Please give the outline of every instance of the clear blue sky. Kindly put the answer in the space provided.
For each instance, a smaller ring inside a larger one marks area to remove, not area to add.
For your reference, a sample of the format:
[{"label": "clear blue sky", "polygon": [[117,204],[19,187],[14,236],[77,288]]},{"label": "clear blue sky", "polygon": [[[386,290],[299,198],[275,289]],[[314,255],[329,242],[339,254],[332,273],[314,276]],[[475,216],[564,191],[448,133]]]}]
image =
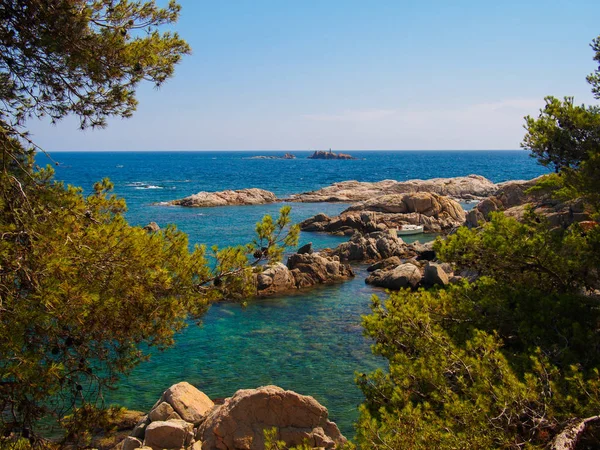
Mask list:
[{"label": "clear blue sky", "polygon": [[30,122],[35,139],[49,150],[220,150],[233,149],[282,150],[327,148],[346,149],[517,149],[523,135],[523,115],[536,114],[546,95],[575,96],[577,102],[593,103],[585,76],[595,69],[589,42],[600,33],[600,0],[506,0],[340,1],[180,0],[183,14],[174,28],[190,43],[194,52],[177,67],[175,76],[158,91],[147,85],[139,89],[140,108],[131,120],[111,120],[106,130],[79,132],[75,121],[66,119],[57,126]]}]

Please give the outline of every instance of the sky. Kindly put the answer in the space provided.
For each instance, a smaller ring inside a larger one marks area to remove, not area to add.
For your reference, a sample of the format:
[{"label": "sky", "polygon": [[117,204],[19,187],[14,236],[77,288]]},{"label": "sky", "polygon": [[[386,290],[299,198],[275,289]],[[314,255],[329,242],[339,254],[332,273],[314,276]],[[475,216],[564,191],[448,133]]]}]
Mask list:
[{"label": "sky", "polygon": [[179,22],[173,27],[192,46],[192,54],[184,58],[169,81],[158,90],[147,84],[138,89],[139,108],[131,119],[111,119],[106,130],[79,131],[77,121],[68,117],[57,125],[32,120],[28,125],[35,141],[47,150],[307,150],[311,149],[370,150],[518,149],[524,134],[523,116],[537,114],[547,95],[574,96],[577,103],[596,103],[584,77],[598,67],[589,44],[600,32],[600,1],[596,0],[410,0],[307,0],[299,1],[223,0],[179,0],[182,10]]}]

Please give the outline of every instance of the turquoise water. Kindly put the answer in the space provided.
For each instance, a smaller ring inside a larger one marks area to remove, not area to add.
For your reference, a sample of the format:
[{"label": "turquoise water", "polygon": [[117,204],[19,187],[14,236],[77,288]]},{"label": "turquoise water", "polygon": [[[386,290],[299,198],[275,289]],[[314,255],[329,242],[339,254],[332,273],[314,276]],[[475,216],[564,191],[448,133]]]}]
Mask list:
[{"label": "turquoise water", "polygon": [[[361,315],[368,313],[371,294],[383,292],[364,284],[365,266],[356,266],[357,278],[345,283],[321,287],[282,297],[252,301],[244,308],[234,303],[224,303],[212,306],[200,327],[192,325],[178,335],[174,348],[156,354],[120,382],[118,390],[108,393],[107,400],[133,409],[148,410],[167,386],[182,380],[189,381],[214,398],[231,396],[237,389],[273,384],[314,397],[328,408],[332,418],[347,436],[353,436],[353,422],[363,397],[354,383],[354,373],[372,370],[385,362],[371,355],[369,342],[363,337],[360,325]],[[545,172],[524,151],[478,152],[351,152],[360,159],[353,161],[323,161],[306,159],[310,152],[294,152],[299,158],[295,160],[247,160],[252,155],[286,153],[246,152],[184,152],[56,153],[51,156],[61,164],[56,169],[57,178],[90,191],[93,182],[108,176],[115,184],[115,192],[126,199],[129,207],[127,216],[130,223],[142,225],[155,220],[161,227],[171,222],[189,234],[191,243],[217,244],[221,246],[243,244],[253,238],[254,225],[265,214],[276,215],[281,204],[197,209],[157,206],[153,203],[186,196],[202,190],[210,191],[256,187],[271,190],[281,197],[291,194],[320,188],[334,182],[353,179],[361,181],[398,180],[480,174],[496,182],[534,177]],[[338,214],[347,204],[295,204],[291,206],[293,220],[300,221],[317,213]],[[318,248],[335,246],[347,238],[302,232],[300,244],[311,242]],[[46,164],[46,157],[39,156],[39,164]]]}]

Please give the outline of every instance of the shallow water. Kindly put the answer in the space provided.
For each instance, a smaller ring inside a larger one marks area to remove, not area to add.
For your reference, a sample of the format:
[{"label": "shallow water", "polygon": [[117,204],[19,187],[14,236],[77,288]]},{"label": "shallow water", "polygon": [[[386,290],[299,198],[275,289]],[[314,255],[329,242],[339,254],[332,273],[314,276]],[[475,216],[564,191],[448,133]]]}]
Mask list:
[{"label": "shallow water", "polygon": [[[354,372],[367,372],[385,363],[370,353],[370,343],[362,336],[361,315],[369,313],[370,296],[374,293],[384,295],[383,291],[364,285],[365,267],[356,266],[357,277],[345,283],[319,287],[283,297],[251,301],[246,308],[234,303],[224,303],[213,306],[205,317],[201,327],[191,325],[178,336],[174,348],[156,353],[121,382],[118,390],[108,393],[107,400],[135,409],[148,410],[167,386],[182,380],[192,383],[213,398],[230,396],[238,389],[273,384],[314,397],[329,409],[330,416],[347,436],[353,436],[353,425],[362,396],[354,382]],[[354,161],[323,161],[306,159],[308,152],[294,152],[299,158],[295,160],[251,160],[249,156],[284,152],[189,152],[55,153],[51,156],[61,163],[56,169],[57,178],[90,191],[93,182],[108,176],[115,184],[115,192],[126,199],[129,207],[127,218],[132,224],[143,225],[155,220],[161,227],[172,222],[189,235],[191,243],[217,244],[221,246],[243,244],[253,239],[254,225],[265,214],[276,215],[282,204],[194,209],[153,205],[158,202],[184,197],[202,190],[211,191],[257,187],[273,191],[281,197],[294,193],[317,189],[335,182],[353,179],[361,181],[399,180],[480,174],[496,182],[534,177],[546,172],[523,151],[479,152],[352,152],[361,159]],[[343,204],[299,204],[292,205],[292,219],[297,222],[320,212],[335,216],[347,206]],[[316,248],[332,247],[348,239],[315,233],[301,233],[300,245],[311,241]],[[40,165],[47,162],[45,157],[39,156]]]}]

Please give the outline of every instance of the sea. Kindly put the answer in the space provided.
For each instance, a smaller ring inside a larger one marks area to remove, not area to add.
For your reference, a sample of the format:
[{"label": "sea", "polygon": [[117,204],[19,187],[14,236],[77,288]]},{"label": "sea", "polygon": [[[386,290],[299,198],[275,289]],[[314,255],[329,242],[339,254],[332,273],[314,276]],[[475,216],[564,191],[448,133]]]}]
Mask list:
[{"label": "sea", "polygon": [[[150,358],[121,379],[117,389],[106,393],[106,402],[147,412],[166,388],[180,381],[188,381],[213,398],[229,397],[238,389],[274,385],[313,397],[328,408],[330,417],[347,437],[352,437],[362,395],[355,383],[356,375],[386,367],[386,361],[372,354],[370,340],[363,336],[361,318],[370,312],[371,296],[386,297],[386,291],[365,285],[366,265],[355,265],[356,279],[342,283],[318,287],[283,296],[249,301],[244,305],[227,302],[213,305],[199,326],[193,323],[177,335],[175,346],[164,351],[155,351]],[[52,164],[56,179],[91,192],[94,183],[106,177],[114,183],[116,194],[126,200],[128,207],[126,216],[130,224],[143,226],[153,221],[162,227],[173,223],[189,235],[190,245],[199,244],[226,246],[245,244],[253,239],[255,224],[266,214],[276,216],[283,203],[265,205],[198,208],[162,206],[158,203],[205,191],[215,191],[256,187],[272,191],[280,198],[347,180],[369,181],[422,179],[479,174],[495,182],[532,178],[548,172],[523,150],[500,151],[345,151],[358,159],[352,160],[312,160],[308,151],[291,152],[297,159],[263,159],[255,156],[283,156],[287,151],[107,152],[57,152],[37,155],[36,162],[41,166]],[[291,203],[293,221],[298,222],[319,213],[336,215],[349,205],[340,203]],[[301,232],[300,245],[312,242],[314,248],[334,247],[348,238]],[[421,235],[404,240],[429,241],[433,236]]]}]

